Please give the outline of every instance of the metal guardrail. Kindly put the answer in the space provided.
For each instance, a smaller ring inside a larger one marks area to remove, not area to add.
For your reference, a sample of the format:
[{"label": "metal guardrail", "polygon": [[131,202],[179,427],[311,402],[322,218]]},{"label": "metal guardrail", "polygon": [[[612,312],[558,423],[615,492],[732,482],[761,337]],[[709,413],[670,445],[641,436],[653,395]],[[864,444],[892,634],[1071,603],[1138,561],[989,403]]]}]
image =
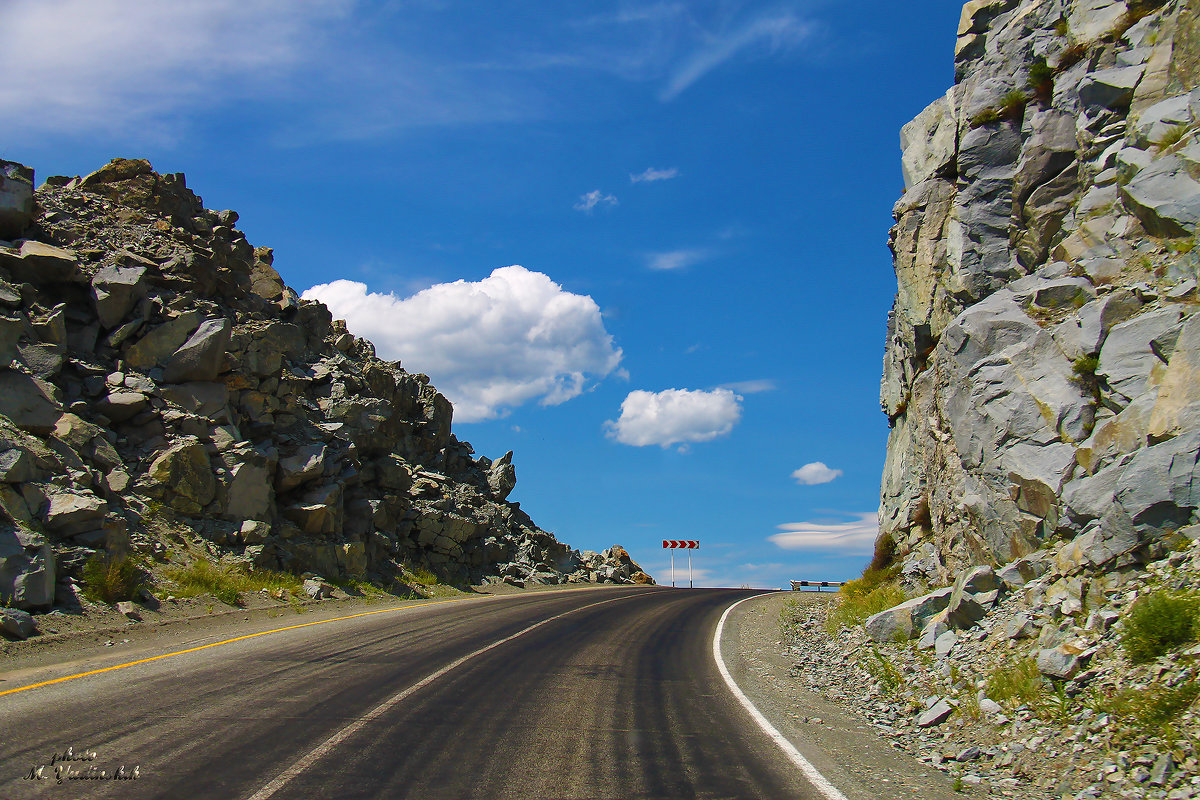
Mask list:
[{"label": "metal guardrail", "polygon": [[801,581],[793,580],[789,582],[793,591],[801,591],[815,588],[818,592],[822,591],[824,587],[841,587],[846,582],[832,581],[811,581],[803,580]]}]

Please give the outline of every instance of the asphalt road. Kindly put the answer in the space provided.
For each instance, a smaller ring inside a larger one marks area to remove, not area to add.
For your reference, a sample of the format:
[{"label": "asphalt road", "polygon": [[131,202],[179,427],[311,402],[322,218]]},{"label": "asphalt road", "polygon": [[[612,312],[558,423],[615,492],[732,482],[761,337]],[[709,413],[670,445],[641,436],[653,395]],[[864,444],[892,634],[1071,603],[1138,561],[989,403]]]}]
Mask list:
[{"label": "asphalt road", "polygon": [[[724,609],[753,591],[635,587],[463,600],[393,611],[279,632],[0,696],[0,798],[341,798],[801,798],[820,797],[729,694],[712,657],[712,634]],[[55,768],[73,770],[76,776],[112,772],[137,769],[135,780],[55,780]],[[95,753],[93,760],[50,763],[70,746],[75,755]],[[31,771],[44,764],[43,779],[30,779]]]}]

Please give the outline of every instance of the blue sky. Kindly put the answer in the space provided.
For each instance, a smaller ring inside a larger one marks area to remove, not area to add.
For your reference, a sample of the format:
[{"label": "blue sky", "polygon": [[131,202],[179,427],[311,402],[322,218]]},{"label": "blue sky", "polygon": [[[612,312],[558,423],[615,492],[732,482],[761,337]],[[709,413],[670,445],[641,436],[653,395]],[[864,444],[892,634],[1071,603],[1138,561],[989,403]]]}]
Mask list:
[{"label": "blue sky", "polygon": [[34,166],[39,176],[88,173],[115,156],[149,158],[159,172],[181,172],[210,209],[233,208],[252,244],[275,247],[275,265],[291,287],[324,300],[386,356],[429,375],[456,405],[455,434],[492,458],[514,449],[519,484],[512,495],[537,523],[575,547],[598,550],[618,542],[663,583],[669,579],[662,539],[700,539],[694,562],[697,585],[784,586],[789,578],[854,578],[869,558],[887,430],[877,399],[887,312],[896,286],[886,245],[891,206],[902,190],[898,128],[950,86],[959,3],[829,2],[474,2],[379,0],[0,0],[6,44],[0,53],[0,89],[4,157]]}]

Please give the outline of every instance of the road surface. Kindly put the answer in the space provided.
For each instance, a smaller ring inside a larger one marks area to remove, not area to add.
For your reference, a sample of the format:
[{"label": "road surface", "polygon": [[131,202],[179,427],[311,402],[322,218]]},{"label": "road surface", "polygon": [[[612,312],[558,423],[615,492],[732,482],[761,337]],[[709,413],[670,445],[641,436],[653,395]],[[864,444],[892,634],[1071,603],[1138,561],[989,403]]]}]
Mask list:
[{"label": "road surface", "polygon": [[[272,633],[0,696],[0,798],[344,798],[820,798],[734,698],[718,673],[712,650],[713,631],[724,609],[754,591],[626,587],[452,601],[378,613]],[[56,760],[68,749],[83,760]],[[112,779],[118,767],[136,778]],[[56,783],[56,771],[76,776]]]}]

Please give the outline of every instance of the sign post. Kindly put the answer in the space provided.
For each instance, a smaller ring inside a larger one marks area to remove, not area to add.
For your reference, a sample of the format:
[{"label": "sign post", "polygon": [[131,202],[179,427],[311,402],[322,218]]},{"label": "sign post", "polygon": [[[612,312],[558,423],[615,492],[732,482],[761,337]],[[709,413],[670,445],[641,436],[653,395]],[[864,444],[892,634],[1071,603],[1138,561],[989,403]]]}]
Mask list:
[{"label": "sign post", "polygon": [[663,549],[671,549],[671,586],[675,587],[674,568],[674,549],[680,548],[689,550],[688,556],[689,588],[694,588],[692,569],[692,560],[690,551],[699,548],[699,540],[663,540]]}]

